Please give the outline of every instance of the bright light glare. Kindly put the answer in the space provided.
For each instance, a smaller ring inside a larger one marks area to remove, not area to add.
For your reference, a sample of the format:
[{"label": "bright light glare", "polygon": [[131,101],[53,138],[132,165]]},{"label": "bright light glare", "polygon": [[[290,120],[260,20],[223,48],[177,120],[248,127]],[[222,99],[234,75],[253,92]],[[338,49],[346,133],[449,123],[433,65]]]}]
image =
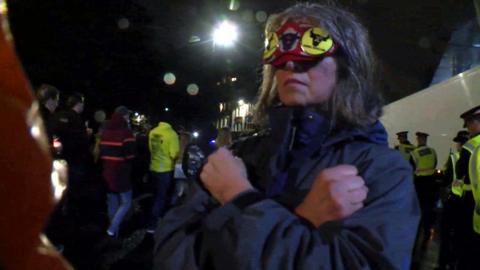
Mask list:
[{"label": "bright light glare", "polygon": [[0,0],[0,14],[7,14],[7,12],[8,10],[6,1]]},{"label": "bright light glare", "polygon": [[235,11],[239,9],[240,4],[238,0],[230,0],[229,9],[230,10]]},{"label": "bright light glare", "polygon": [[214,44],[218,44],[218,45],[227,47],[233,45],[233,43],[237,40],[238,36],[237,28],[235,25],[228,21],[224,21],[214,29],[213,36]]},{"label": "bright light glare", "polygon": [[199,90],[199,88],[197,84],[193,83],[187,86],[187,90],[188,94],[193,96],[198,94]]},{"label": "bright light glare", "polygon": [[199,133],[195,131],[194,133],[193,131],[193,137],[198,138],[199,137]]},{"label": "bright light glare", "polygon": [[31,135],[35,138],[39,138],[41,133],[40,130],[39,126],[35,124],[35,125],[32,126],[30,130]]},{"label": "bright light glare", "polygon": [[51,182],[53,190],[53,193],[55,201],[59,201],[61,198],[67,186],[67,171],[66,162],[62,160],[54,160],[51,175]]},{"label": "bright light glare", "polygon": [[163,110],[168,111],[169,111],[169,108],[167,107]]},{"label": "bright light glare", "polygon": [[168,85],[173,85],[175,83],[176,79],[175,75],[173,73],[169,72],[168,72],[166,73],[165,73],[163,78],[164,82]]},{"label": "bright light glare", "polygon": [[241,98],[238,102],[238,103],[240,106],[244,105],[244,100],[242,99]]}]

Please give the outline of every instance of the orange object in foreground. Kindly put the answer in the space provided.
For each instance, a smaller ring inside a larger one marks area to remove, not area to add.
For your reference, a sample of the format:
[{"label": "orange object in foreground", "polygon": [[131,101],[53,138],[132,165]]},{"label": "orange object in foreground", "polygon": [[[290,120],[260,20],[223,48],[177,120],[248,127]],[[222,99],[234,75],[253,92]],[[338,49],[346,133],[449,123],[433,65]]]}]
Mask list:
[{"label": "orange object in foreground", "polygon": [[0,117],[3,126],[0,138],[0,269],[67,269],[71,268],[62,258],[48,243],[42,232],[45,223],[54,205],[53,193],[51,186],[52,161],[48,152],[48,145],[37,103],[34,99],[28,82],[14,51],[5,16],[6,10],[1,8],[6,2],[0,0]]}]

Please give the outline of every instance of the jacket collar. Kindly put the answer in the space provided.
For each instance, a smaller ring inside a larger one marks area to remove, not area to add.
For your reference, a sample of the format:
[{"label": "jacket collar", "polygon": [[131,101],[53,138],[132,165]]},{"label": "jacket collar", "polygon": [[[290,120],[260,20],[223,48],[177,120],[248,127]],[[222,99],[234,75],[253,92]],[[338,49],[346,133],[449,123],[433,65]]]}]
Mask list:
[{"label": "jacket collar", "polygon": [[326,117],[317,112],[312,108],[304,108],[280,106],[276,106],[270,110],[269,114],[270,130],[270,134],[274,144],[280,144],[287,143],[292,131],[295,116],[302,115],[300,121],[316,121],[320,126],[313,136],[316,141],[320,140],[323,146],[329,146],[348,141],[351,141],[355,139],[362,140],[377,144],[388,145],[388,136],[385,129],[381,123],[377,121],[369,127],[365,128],[350,128],[336,129],[332,127]]}]

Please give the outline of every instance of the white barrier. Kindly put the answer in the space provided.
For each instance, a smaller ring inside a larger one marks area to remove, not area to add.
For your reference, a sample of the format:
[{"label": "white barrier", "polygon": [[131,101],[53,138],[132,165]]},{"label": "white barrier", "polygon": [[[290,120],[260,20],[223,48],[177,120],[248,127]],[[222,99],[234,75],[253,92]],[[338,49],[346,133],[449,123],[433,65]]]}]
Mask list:
[{"label": "white barrier", "polygon": [[480,67],[477,67],[464,72],[441,83],[437,84],[385,106],[384,110],[384,114],[381,120],[389,134],[389,143],[392,147],[397,143],[397,139],[396,133],[400,131],[409,131],[409,141],[416,145],[416,140],[415,131],[421,131],[431,134],[428,138],[428,145],[432,147],[437,151],[439,162],[437,166],[439,169],[443,165],[448,155],[450,149],[454,147],[453,138],[459,130],[463,129],[463,122],[459,115],[469,109],[480,104]]}]

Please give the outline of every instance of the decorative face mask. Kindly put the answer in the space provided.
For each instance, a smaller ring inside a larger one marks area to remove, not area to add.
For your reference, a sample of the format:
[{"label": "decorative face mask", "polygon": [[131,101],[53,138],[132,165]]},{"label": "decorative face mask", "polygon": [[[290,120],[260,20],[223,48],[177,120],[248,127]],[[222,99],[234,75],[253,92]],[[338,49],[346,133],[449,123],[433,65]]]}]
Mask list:
[{"label": "decorative face mask", "polygon": [[282,66],[289,61],[316,61],[328,56],[333,55],[338,47],[337,45],[326,30],[319,27],[313,27],[310,25],[300,24],[290,21],[286,21],[277,31],[268,33],[265,42],[265,49],[263,55],[263,62],[277,67]]}]

